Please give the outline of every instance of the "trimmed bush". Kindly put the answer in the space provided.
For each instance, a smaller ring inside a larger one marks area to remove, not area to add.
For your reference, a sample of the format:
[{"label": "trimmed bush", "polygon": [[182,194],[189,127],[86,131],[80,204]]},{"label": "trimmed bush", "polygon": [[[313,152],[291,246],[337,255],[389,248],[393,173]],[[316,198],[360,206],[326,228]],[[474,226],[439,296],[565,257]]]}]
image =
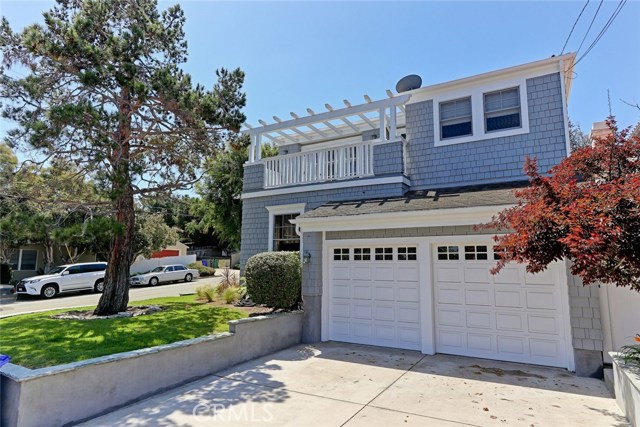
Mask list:
[{"label": "trimmed bush", "polygon": [[222,297],[226,304],[231,304],[239,300],[240,299],[239,288],[237,287],[231,287],[233,288],[228,288],[222,293]]},{"label": "trimmed bush", "polygon": [[300,300],[301,290],[301,264],[298,252],[264,252],[253,256],[246,262],[245,273],[247,291],[253,302],[277,309],[287,309],[296,308]]},{"label": "trimmed bush", "polygon": [[204,266],[203,266],[201,262],[194,262],[196,263],[192,263],[187,266],[189,268],[198,270],[200,277],[204,277],[213,276],[215,275],[215,269],[210,267]]}]

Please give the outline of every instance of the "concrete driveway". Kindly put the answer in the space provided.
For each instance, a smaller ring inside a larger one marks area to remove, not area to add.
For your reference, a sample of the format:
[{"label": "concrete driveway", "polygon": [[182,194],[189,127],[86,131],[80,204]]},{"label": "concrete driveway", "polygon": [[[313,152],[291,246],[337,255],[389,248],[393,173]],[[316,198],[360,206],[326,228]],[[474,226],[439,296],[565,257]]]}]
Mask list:
[{"label": "concrete driveway", "polygon": [[261,426],[429,426],[439,427],[464,426],[627,426],[625,419],[602,381],[576,377],[566,370],[445,355],[425,356],[417,352],[335,343],[324,343],[316,345],[297,346],[235,367],[231,369],[153,397],[83,424],[87,426]]}]

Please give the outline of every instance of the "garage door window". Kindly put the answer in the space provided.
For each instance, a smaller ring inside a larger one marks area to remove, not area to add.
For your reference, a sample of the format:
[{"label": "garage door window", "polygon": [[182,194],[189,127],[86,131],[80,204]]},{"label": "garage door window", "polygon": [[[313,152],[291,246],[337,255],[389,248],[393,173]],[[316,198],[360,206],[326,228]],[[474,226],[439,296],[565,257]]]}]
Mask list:
[{"label": "garage door window", "polygon": [[417,254],[416,247],[399,247],[398,249],[398,253],[397,257],[398,261],[415,261],[417,258]]},{"label": "garage door window", "polygon": [[370,261],[371,259],[371,249],[369,248],[355,248],[354,251],[354,260],[357,261]]},{"label": "garage door window", "polygon": [[393,261],[393,248],[375,248],[375,260]]},{"label": "garage door window", "polygon": [[487,245],[480,245],[478,246],[465,246],[465,260],[488,260]]},{"label": "garage door window", "polygon": [[338,248],[334,249],[334,260],[337,261],[349,261],[350,257],[350,253],[349,248]]},{"label": "garage door window", "polygon": [[438,260],[459,260],[459,246],[437,246],[437,256]]}]

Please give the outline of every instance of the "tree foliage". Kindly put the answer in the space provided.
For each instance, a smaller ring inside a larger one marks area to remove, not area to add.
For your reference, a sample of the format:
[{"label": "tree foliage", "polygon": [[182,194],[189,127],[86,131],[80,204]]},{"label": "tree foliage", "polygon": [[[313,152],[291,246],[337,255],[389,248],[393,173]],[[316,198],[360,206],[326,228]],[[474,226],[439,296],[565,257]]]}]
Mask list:
[{"label": "tree foliage", "polygon": [[142,255],[146,258],[151,258],[152,254],[168,246],[176,244],[179,240],[178,230],[174,227],[170,227],[165,223],[162,215],[158,214],[140,214],[136,223],[135,246],[135,255]]},{"label": "tree foliage", "polygon": [[[184,13],[178,5],[159,12],[156,0],[57,0],[56,6],[44,14],[44,25],[34,24],[15,34],[5,18],[0,25],[0,47],[3,57],[0,91],[2,98],[9,100],[3,107],[2,116],[17,123],[17,127],[7,132],[10,146],[34,149],[46,160],[63,158],[76,165],[80,173],[90,175],[101,193],[110,201],[110,210],[115,221],[122,226],[122,233],[114,235],[105,282],[105,289],[95,313],[110,314],[124,310],[128,302],[129,267],[134,257],[135,208],[134,197],[154,195],[189,188],[198,180],[203,159],[212,156],[223,144],[230,131],[237,131],[244,119],[241,109],[246,101],[241,89],[244,76],[241,71],[221,69],[216,72],[218,81],[211,90],[192,84],[191,77],[178,67],[187,60],[187,46],[184,36]],[[25,78],[13,79],[4,72],[18,63],[30,71]]]},{"label": "tree foliage", "polygon": [[571,150],[574,151],[580,148],[588,146],[592,143],[588,135],[584,133],[579,125],[569,120],[568,124],[569,126],[569,137]]},{"label": "tree foliage", "polygon": [[[248,154],[249,138],[245,135],[231,141],[227,149],[219,153],[208,162],[206,172],[203,181],[196,186],[196,191],[201,198],[192,205],[191,213],[195,219],[190,226],[190,230],[199,230],[206,233],[211,231],[231,250],[240,249],[242,218],[242,202],[241,197],[243,186],[244,165],[248,160]],[[262,144],[262,158],[271,157],[277,155],[277,148],[269,144]]]},{"label": "tree foliage", "polygon": [[611,283],[640,291],[640,138],[629,134],[629,129],[619,131],[615,119],[611,116],[607,122],[612,133],[607,137],[597,139],[593,146],[582,147],[550,170],[548,176],[539,174],[535,160],[527,159],[525,169],[531,184],[526,188],[515,192],[521,201],[517,206],[503,211],[487,226],[510,232],[494,238],[503,252],[501,258],[493,272],[497,272],[509,261],[527,263],[527,271],[534,273],[544,270],[551,262],[565,258],[572,261],[571,273],[581,277],[585,285],[598,282]]}]

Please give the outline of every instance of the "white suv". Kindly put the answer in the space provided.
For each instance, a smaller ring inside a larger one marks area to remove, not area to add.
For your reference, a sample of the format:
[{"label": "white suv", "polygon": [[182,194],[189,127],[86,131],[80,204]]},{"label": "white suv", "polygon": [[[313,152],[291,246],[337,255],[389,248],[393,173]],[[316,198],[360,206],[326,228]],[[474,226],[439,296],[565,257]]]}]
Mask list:
[{"label": "white suv", "polygon": [[16,294],[41,295],[46,298],[53,298],[57,293],[85,290],[93,290],[96,292],[102,292],[104,288],[104,277],[107,266],[107,262],[96,262],[92,263],[82,263],[58,266],[49,271],[46,275],[35,276],[23,279],[16,285]]}]

